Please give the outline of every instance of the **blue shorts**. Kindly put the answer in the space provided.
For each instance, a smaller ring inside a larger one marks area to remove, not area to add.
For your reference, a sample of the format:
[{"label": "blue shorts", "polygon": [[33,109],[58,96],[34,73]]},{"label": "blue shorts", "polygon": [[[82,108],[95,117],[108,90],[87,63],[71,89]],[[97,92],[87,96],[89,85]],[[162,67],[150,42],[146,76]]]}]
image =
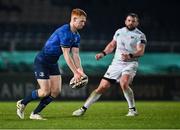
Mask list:
[{"label": "blue shorts", "polygon": [[49,79],[49,76],[56,75],[60,75],[60,73],[58,63],[56,64],[46,64],[41,62],[36,58],[34,62],[34,70],[35,78],[38,79]]}]

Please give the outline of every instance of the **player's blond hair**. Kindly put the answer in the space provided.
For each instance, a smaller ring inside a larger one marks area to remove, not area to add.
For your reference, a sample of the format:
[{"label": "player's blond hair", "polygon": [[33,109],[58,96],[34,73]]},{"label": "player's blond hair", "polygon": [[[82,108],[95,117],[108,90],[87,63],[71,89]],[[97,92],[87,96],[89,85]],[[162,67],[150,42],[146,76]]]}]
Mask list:
[{"label": "player's blond hair", "polygon": [[76,8],[74,9],[73,9],[71,13],[71,17],[74,16],[82,16],[82,15],[86,17],[87,17],[87,16],[86,12],[81,9],[77,8]]}]

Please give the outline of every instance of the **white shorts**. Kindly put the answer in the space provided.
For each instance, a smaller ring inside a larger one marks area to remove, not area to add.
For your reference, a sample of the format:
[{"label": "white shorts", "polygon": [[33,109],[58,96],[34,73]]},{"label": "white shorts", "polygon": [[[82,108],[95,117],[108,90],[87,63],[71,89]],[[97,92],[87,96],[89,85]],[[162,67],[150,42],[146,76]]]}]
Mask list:
[{"label": "white shorts", "polygon": [[131,83],[133,79],[136,74],[136,73],[138,66],[138,62],[136,61],[132,61],[134,62],[121,62],[117,64],[111,64],[107,70],[104,76],[106,78],[116,80],[118,83],[119,81],[119,80],[121,76],[121,75],[126,74],[130,75],[131,77]]}]

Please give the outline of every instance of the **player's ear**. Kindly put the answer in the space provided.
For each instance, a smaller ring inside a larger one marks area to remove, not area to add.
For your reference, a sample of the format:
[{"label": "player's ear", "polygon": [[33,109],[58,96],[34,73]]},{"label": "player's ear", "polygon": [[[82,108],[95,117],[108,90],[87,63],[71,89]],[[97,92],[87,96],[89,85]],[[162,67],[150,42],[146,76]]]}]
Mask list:
[{"label": "player's ear", "polygon": [[127,22],[127,19],[125,19],[124,22],[125,26]]},{"label": "player's ear", "polygon": [[136,18],[136,28],[139,24],[139,19]]},{"label": "player's ear", "polygon": [[73,19],[74,23],[75,21],[76,23],[77,17],[74,16]]},{"label": "player's ear", "polygon": [[71,19],[72,22],[76,21],[76,17],[74,16],[72,16]]},{"label": "player's ear", "polygon": [[140,24],[138,23],[140,22],[136,21],[136,27]]}]

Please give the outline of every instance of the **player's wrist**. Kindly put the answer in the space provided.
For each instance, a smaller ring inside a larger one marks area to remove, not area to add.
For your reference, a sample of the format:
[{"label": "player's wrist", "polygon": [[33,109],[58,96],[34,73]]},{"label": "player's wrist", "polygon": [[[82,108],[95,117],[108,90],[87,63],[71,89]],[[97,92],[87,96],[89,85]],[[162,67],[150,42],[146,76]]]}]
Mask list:
[{"label": "player's wrist", "polygon": [[77,68],[78,73],[79,72],[83,72],[83,69],[81,68]]},{"label": "player's wrist", "polygon": [[132,58],[135,56],[131,53],[129,53],[129,57]]},{"label": "player's wrist", "polygon": [[77,69],[78,73],[80,73],[83,77],[85,75],[83,69],[81,68],[79,68]]},{"label": "player's wrist", "polygon": [[100,52],[105,56],[107,55],[105,51]]}]

